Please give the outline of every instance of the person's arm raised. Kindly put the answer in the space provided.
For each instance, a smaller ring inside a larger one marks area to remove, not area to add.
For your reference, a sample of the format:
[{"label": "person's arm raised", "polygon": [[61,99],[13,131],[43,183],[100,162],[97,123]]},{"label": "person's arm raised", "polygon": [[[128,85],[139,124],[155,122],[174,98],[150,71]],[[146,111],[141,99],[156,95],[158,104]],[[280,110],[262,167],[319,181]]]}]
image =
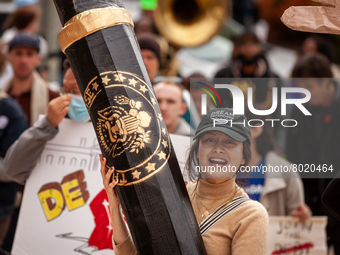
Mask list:
[{"label": "person's arm raised", "polygon": [[70,103],[71,97],[66,95],[61,97],[56,98],[50,101],[48,106],[47,115],[33,124],[35,125],[24,131],[18,139],[12,145],[7,152],[4,161],[4,171],[8,178],[21,184],[24,184],[29,177],[45,147],[46,143],[54,138],[58,132],[58,126],[68,112],[68,106]]},{"label": "person's arm raised", "polygon": [[48,108],[46,117],[50,125],[55,128],[59,125],[64,118],[68,112],[70,103],[72,98],[71,96],[65,95],[66,96],[61,96],[54,99],[49,102]]},{"label": "person's arm raised", "polygon": [[101,173],[104,187],[106,191],[108,197],[111,215],[111,221],[113,232],[113,243],[115,250],[116,255],[122,254],[126,254],[137,255],[137,252],[129,234],[128,230],[120,210],[120,203],[117,195],[115,191],[115,188],[118,183],[118,179],[111,180],[111,176],[113,175],[115,170],[114,167],[107,169],[106,164],[106,159],[100,154],[101,168]]}]

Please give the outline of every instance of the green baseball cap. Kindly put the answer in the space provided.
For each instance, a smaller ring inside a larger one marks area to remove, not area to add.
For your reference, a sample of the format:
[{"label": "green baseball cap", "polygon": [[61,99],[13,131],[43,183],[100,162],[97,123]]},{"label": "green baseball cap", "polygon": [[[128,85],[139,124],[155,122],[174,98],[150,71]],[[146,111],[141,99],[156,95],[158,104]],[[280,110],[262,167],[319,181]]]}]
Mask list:
[{"label": "green baseball cap", "polygon": [[197,128],[195,133],[194,140],[198,138],[202,134],[209,131],[217,131],[221,132],[235,140],[241,142],[247,141],[251,144],[251,131],[246,119],[243,115],[234,115],[232,108],[215,108],[207,113],[203,118],[199,124]]}]

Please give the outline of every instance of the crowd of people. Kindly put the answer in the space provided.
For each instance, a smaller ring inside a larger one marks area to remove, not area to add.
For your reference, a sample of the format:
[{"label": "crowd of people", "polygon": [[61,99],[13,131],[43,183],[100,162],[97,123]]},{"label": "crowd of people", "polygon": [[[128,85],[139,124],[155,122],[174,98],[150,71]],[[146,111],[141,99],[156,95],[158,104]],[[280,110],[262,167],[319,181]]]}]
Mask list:
[{"label": "crowd of people", "polygon": [[[320,36],[310,35],[297,50],[297,59],[290,76],[298,79],[292,84],[283,83],[270,67],[263,44],[252,31],[233,37],[234,47],[232,57],[226,66],[212,76],[216,78],[238,79],[261,78],[265,81],[258,84],[255,79],[250,85],[254,88],[253,102],[258,109],[269,109],[272,103],[273,87],[273,78],[277,87],[293,86],[308,89],[312,98],[304,105],[312,115],[307,117],[296,106],[288,112],[290,118],[298,121],[297,127],[285,129],[274,127],[266,119],[281,118],[279,109],[273,113],[273,117],[256,115],[246,109],[244,116],[232,115],[232,95],[222,90],[220,94],[223,105],[214,104],[208,99],[208,112],[202,116],[201,108],[202,90],[191,89],[190,78],[205,78],[202,74],[193,72],[189,77],[182,77],[178,69],[175,49],[156,29],[152,15],[143,15],[135,25],[136,38],[166,126],[169,133],[192,137],[194,141],[188,154],[186,169],[190,178],[187,188],[198,224],[202,223],[213,212],[219,212],[233,203],[237,206],[203,234],[203,240],[208,254],[266,254],[268,216],[293,216],[303,222],[313,215],[328,215],[327,234],[327,244],[334,249],[334,254],[340,254],[340,230],[339,212],[336,207],[329,208],[324,205],[322,198],[330,183],[332,189],[324,199],[329,207],[329,194],[334,200],[340,196],[333,189],[337,182],[320,174],[315,178],[302,177],[297,173],[283,173],[272,175],[268,173],[252,173],[246,176],[236,173],[217,175],[194,172],[195,166],[232,166],[239,170],[241,166],[256,166],[260,169],[267,165],[313,164],[318,165],[329,164],[337,172],[340,165],[339,111],[340,89],[337,79],[340,73],[331,44]],[[47,42],[38,34],[41,11],[37,4],[20,7],[6,19],[0,46],[0,192],[0,254],[9,254],[13,241],[23,188],[47,142],[54,138],[59,131],[58,126],[65,117],[80,122],[86,122],[90,120],[73,72],[67,59],[63,63],[62,83],[59,90],[50,87],[39,71],[43,58],[48,56]],[[101,173],[110,204],[115,254],[138,254],[119,210],[120,203],[114,189],[118,181],[110,179],[115,170],[106,168],[106,159],[101,157]],[[256,119],[256,123],[240,128],[224,126],[215,130],[212,116],[216,116],[222,112],[240,122],[247,119]],[[239,87],[245,92],[243,85],[239,82]],[[42,113],[45,117],[38,119]]]}]

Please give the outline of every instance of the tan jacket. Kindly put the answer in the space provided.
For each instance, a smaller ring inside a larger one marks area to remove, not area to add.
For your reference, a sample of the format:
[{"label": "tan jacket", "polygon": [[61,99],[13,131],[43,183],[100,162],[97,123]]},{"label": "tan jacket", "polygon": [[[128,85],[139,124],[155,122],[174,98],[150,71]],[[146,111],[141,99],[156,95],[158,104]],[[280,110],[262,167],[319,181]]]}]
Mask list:
[{"label": "tan jacket", "polygon": [[[299,203],[304,203],[304,194],[303,185],[299,175],[299,173],[289,172],[285,173],[279,172],[267,172],[265,175],[265,182],[263,192],[260,198],[260,202],[267,210],[267,211],[270,216],[290,216]],[[265,158],[265,165],[278,166],[286,166],[290,167],[291,163],[283,158],[279,156],[274,152],[268,152]]]}]

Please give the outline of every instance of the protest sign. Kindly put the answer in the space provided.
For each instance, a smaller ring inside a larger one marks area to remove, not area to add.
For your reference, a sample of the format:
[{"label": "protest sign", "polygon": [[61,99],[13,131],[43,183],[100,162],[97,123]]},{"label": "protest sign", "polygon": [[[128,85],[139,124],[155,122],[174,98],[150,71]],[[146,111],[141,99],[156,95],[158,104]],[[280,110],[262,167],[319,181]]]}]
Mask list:
[{"label": "protest sign", "polygon": [[[16,255],[37,254],[63,255],[74,254],[94,254],[98,255],[113,254],[112,247],[112,231],[108,200],[102,182],[99,157],[100,151],[94,131],[91,123],[79,123],[65,118],[59,127],[60,131],[56,137],[47,144],[36,166],[26,184],[15,238],[12,253]],[[172,141],[175,149],[179,146],[181,152],[177,156],[180,162],[184,162],[184,150],[190,146],[190,137],[177,137]]]},{"label": "protest sign", "polygon": [[327,223],[327,217],[323,216],[315,216],[302,223],[297,218],[282,216],[271,216],[269,219],[268,242],[268,250],[267,255],[306,255],[304,254],[313,255],[327,255],[326,236],[325,227]]}]

